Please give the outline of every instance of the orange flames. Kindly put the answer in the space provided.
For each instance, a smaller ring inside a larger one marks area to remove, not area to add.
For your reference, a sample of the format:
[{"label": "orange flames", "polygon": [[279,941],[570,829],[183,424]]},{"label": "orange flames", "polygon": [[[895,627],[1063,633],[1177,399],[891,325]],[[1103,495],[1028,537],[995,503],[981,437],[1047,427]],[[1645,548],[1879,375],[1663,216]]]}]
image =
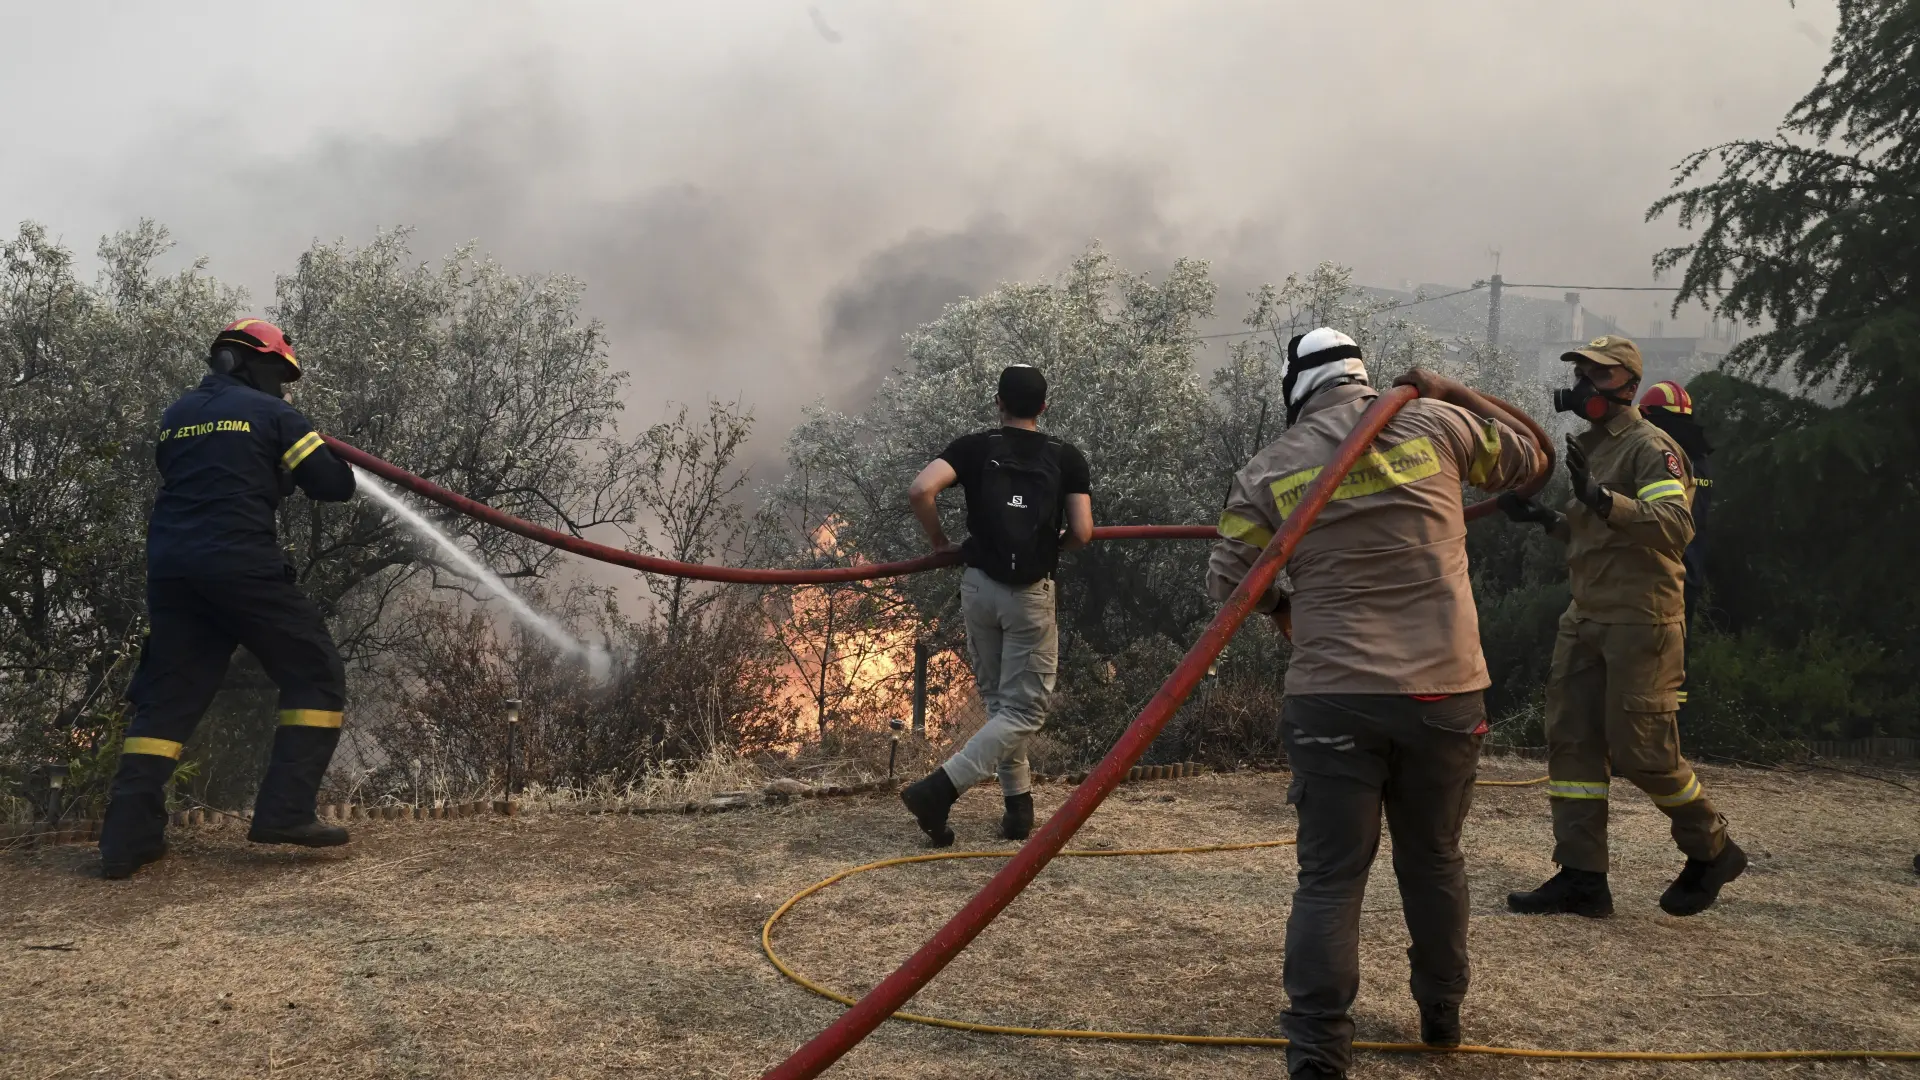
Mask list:
[{"label": "orange flames", "polygon": [[[779,699],[796,741],[817,738],[821,731],[822,677],[828,730],[849,724],[875,728],[891,718],[911,719],[915,628],[909,616],[896,620],[862,621],[861,611],[905,612],[905,603],[892,586],[882,583],[866,583],[856,586],[802,586],[787,591],[783,611],[773,613],[775,628],[787,653]],[[965,666],[950,654],[934,657],[929,665],[929,726],[966,695]],[[813,532],[812,545],[816,555],[848,559],[856,566],[869,560],[843,548],[838,537],[841,521],[831,518]]]}]

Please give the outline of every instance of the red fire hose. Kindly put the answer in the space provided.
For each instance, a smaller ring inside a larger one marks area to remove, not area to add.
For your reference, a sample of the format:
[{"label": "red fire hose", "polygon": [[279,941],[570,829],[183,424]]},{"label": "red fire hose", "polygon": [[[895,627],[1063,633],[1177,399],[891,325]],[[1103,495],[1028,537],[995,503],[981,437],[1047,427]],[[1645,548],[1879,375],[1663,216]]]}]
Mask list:
[{"label": "red fire hose", "polygon": [[[594,542],[520,519],[433,483],[333,437],[323,436],[330,449],[344,460],[423,497],[481,521],[574,554],[647,573],[711,581],[751,584],[823,584],[900,576],[959,564],[959,555],[928,555],[908,560],[806,570],[746,568],[687,563],[623,550]],[[1213,525],[1148,525],[1095,528],[1095,540],[1146,539],[1213,539],[1218,535]]]},{"label": "red fire hose", "polygon": [[[332,436],[322,436],[331,450],[345,461],[430,500],[481,521],[565,551],[642,572],[709,581],[751,584],[825,584],[900,576],[959,564],[958,555],[929,555],[907,560],[805,570],[730,567],[688,563],[622,550],[529,522],[440,486]],[[1146,540],[1215,539],[1218,534],[1214,525],[1126,525],[1095,528],[1094,540]],[[1517,410],[1511,410],[1526,419],[1538,445],[1546,449],[1550,465],[1537,482],[1521,489],[1525,495],[1537,491],[1551,471],[1552,443],[1543,430]],[[1466,507],[1465,520],[1477,520],[1496,509],[1492,499]],[[1508,403],[1485,394],[1503,406]]]},{"label": "red fire hose", "polygon": [[1338,485],[1393,416],[1417,394],[1411,387],[1394,387],[1380,394],[1339,446],[1332,460],[1308,487],[1300,503],[1169,678],[1098,765],[1060,808],[959,912],[903,964],[828,1027],[765,1076],[763,1080],[800,1080],[820,1075],[928,983],[1031,883],[1125,776],[1192,691],[1267,590]]}]

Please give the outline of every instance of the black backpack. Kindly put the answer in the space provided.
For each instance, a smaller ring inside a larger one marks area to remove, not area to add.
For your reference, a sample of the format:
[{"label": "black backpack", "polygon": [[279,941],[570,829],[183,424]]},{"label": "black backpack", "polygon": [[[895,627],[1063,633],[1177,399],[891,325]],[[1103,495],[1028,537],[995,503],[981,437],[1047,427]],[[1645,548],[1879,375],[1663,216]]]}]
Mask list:
[{"label": "black backpack", "polygon": [[970,537],[977,565],[995,580],[1012,585],[1027,585],[1048,577],[1056,568],[1064,505],[1062,492],[1061,441],[1050,436],[1039,446],[1023,449],[999,432],[990,435],[987,457],[981,471],[981,506],[984,512],[983,530]]}]

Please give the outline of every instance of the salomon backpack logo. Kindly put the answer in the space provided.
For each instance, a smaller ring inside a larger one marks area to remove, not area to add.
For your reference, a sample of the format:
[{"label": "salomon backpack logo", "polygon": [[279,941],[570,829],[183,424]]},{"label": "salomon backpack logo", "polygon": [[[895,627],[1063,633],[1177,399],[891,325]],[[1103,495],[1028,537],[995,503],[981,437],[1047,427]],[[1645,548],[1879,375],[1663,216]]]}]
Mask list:
[{"label": "salomon backpack logo", "polygon": [[1010,498],[1006,505],[1017,508],[1025,509],[1027,506],[1023,494],[1013,494]]}]

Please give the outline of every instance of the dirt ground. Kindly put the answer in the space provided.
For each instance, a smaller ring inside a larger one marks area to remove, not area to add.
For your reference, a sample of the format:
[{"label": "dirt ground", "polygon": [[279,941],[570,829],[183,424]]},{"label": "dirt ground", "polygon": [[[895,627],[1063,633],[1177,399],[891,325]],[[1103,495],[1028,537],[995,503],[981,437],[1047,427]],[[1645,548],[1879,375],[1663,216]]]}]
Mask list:
[{"label": "dirt ground", "polygon": [[[850,865],[918,851],[918,835],[889,797],[813,801],[707,817],[539,815],[512,819],[358,824],[354,844],[330,854],[250,848],[233,825],[186,830],[171,857],[128,883],[99,881],[90,848],[0,855],[0,1076],[15,1077],[750,1077],[779,1060],[841,1010],[784,980],[758,952],[760,924],[793,891]],[[1614,803],[1614,919],[1508,916],[1501,897],[1550,873],[1547,804],[1541,788],[1481,788],[1468,830],[1476,982],[1464,1013],[1468,1041],[1525,1046],[1670,1049],[1920,1046],[1920,795],[1855,775],[1707,769],[1702,774],[1754,861],[1713,912],[1686,921],[1661,915],[1654,900],[1678,864],[1660,814],[1636,794]],[[1248,853],[1056,862],[980,941],[912,1004],[920,1012],[1028,1025],[1272,1034],[1293,860],[1287,848]],[[830,1075],[849,1077],[1203,1077],[1284,1075],[1281,1051],[996,1038],[888,1023]],[[966,899],[999,863],[974,859],[863,874],[799,905],[775,941],[800,971],[843,990],[868,988]],[[1187,845],[1289,836],[1284,775],[1239,774],[1126,786],[1093,818],[1076,847]],[[1362,1055],[1355,1075],[1382,1077],[1920,1075],[1917,1064],[1631,1064]],[[1417,1020],[1405,988],[1405,935],[1383,853],[1363,916],[1364,982],[1356,1012],[1361,1039],[1411,1040]],[[990,847],[998,801],[983,790],[964,798],[956,818],[964,847]],[[1487,778],[1534,774],[1529,762],[1487,762]],[[1067,788],[1039,789],[1042,812],[1059,805]]]}]

